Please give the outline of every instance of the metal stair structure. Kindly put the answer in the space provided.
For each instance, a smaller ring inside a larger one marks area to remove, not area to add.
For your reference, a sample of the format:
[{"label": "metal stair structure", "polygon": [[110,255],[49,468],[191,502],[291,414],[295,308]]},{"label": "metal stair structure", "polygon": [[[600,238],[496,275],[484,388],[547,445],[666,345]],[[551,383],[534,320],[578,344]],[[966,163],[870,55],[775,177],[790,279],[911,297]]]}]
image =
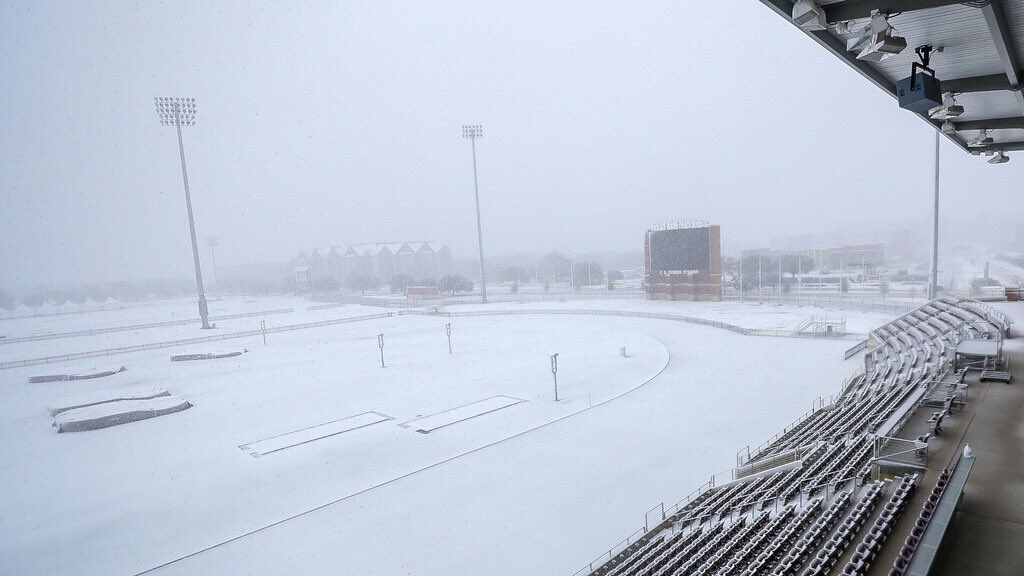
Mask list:
[{"label": "metal stair structure", "polygon": [[998,381],[1008,383],[1011,381],[1011,377],[1010,373],[1006,371],[990,370],[984,370],[981,374],[981,380],[986,381]]}]

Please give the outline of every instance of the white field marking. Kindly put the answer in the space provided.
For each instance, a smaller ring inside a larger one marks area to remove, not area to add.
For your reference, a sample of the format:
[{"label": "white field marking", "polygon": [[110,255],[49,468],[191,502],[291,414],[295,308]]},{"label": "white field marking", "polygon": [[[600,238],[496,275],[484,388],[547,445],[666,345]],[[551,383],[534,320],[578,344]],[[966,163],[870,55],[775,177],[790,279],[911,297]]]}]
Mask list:
[{"label": "white field marking", "polygon": [[354,430],[393,419],[391,416],[371,411],[347,417],[333,421],[238,446],[243,450],[249,450],[252,457],[258,457],[281,450]]},{"label": "white field marking", "polygon": [[502,395],[498,395],[490,398],[467,404],[400,424],[401,427],[412,428],[421,433],[429,433],[438,429],[508,407],[525,402],[525,400]]}]

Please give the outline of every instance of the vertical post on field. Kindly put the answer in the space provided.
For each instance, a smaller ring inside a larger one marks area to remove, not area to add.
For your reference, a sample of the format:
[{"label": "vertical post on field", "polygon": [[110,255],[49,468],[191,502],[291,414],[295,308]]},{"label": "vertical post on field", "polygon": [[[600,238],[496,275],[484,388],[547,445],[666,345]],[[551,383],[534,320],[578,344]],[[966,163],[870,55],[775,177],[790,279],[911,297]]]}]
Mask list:
[{"label": "vertical post on field", "polygon": [[477,168],[475,150],[475,140],[482,137],[482,125],[462,125],[463,139],[471,139],[474,181],[474,194],[475,198],[480,268],[480,277],[481,303],[487,303],[485,265],[482,238],[482,230],[479,201]]},{"label": "vertical post on field", "polygon": [[261,320],[261,330],[263,339],[263,343],[266,344],[266,327],[265,320]]},{"label": "vertical post on field", "polygon": [[802,252],[800,252],[798,256],[798,271],[797,278],[798,282],[797,299],[797,305],[800,306],[800,293],[802,290]]},{"label": "vertical post on field", "polygon": [[202,324],[201,329],[211,329],[208,319],[208,306],[205,295],[195,229],[195,224],[191,200],[182,136],[181,126],[195,126],[196,106],[194,98],[166,97],[158,97],[154,99],[160,121],[163,126],[172,126],[176,127],[188,219],[198,298],[198,307]]},{"label": "vertical post on field", "polygon": [[384,352],[383,353],[384,347],[384,334],[378,334],[378,344],[380,349],[381,367],[383,368],[385,367]]},{"label": "vertical post on field", "polygon": [[451,333],[451,323],[446,323],[445,325],[448,342],[449,354],[452,354]]},{"label": "vertical post on field", "polygon": [[551,362],[551,369],[553,376],[554,380],[554,384],[555,402],[559,401],[558,395],[557,380],[557,373],[558,365],[557,360],[558,354],[556,353],[550,356]]},{"label": "vertical post on field", "polygon": [[780,254],[778,261],[778,285],[776,291],[777,298],[779,304],[781,304],[782,286],[782,255]]}]

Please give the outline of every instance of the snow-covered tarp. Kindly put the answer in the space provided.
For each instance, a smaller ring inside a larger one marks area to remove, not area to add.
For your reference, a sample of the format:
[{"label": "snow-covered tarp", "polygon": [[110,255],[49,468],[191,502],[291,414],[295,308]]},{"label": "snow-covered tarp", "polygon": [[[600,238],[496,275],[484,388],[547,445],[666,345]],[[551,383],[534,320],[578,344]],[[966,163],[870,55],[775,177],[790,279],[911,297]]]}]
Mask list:
[{"label": "snow-covered tarp", "polygon": [[68,410],[57,414],[53,425],[61,432],[73,432],[95,430],[182,411],[192,406],[189,402],[177,396],[163,396],[145,400],[127,400],[100,404]]},{"label": "snow-covered tarp", "polygon": [[203,353],[176,355],[171,357],[171,361],[187,361],[200,360],[219,359],[240,356],[244,351],[232,351],[234,352],[216,353]]},{"label": "snow-covered tarp", "polygon": [[38,383],[75,380],[83,380],[101,378],[113,375],[127,370],[125,366],[117,368],[81,374],[60,374],[50,375],[30,376],[28,379],[30,383]]},{"label": "snow-covered tarp", "polygon": [[171,395],[163,387],[155,386],[126,390],[115,390],[100,391],[63,398],[53,403],[48,409],[51,417],[69,410],[107,403],[129,400],[144,400]]}]

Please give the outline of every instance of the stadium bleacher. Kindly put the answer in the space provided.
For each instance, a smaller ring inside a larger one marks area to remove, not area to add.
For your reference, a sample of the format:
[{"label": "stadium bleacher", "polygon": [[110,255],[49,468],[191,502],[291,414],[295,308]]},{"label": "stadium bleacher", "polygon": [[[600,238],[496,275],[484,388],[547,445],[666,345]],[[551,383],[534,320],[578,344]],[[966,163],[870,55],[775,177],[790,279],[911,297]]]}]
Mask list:
[{"label": "stadium bleacher", "polygon": [[[957,342],[966,337],[1007,335],[1011,321],[983,304],[954,297],[944,297],[932,301],[872,331],[869,340],[879,344],[867,353],[869,371],[850,380],[842,393],[748,456],[743,468],[756,471],[762,461],[766,470],[723,486],[711,487],[670,516],[665,523],[590,573],[597,576],[714,574],[769,575],[863,575],[879,560],[879,554],[915,492],[920,476],[912,474],[870,482],[877,429],[913,412],[920,403],[921,391],[934,387],[949,372]],[[903,576],[950,474],[948,469],[940,476],[889,572],[890,576]],[[941,433],[941,422],[953,405],[948,401],[942,410],[934,413],[931,430],[916,443],[926,454],[929,437]],[[797,461],[777,466],[781,454]],[[890,495],[879,511],[877,505],[887,491]]]}]

